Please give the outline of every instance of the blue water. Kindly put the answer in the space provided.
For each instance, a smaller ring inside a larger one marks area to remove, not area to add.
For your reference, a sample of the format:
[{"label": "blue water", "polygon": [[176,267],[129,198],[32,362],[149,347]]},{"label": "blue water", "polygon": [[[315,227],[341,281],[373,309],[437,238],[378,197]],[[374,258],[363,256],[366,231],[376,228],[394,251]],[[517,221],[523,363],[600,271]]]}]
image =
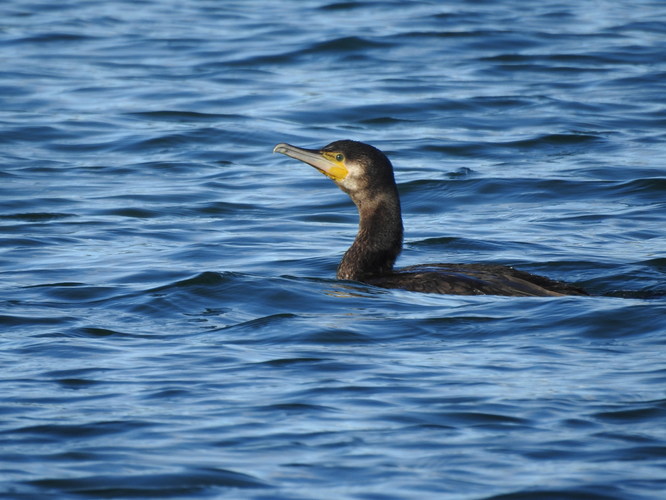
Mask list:
[{"label": "blue water", "polygon": [[[666,3],[646,0],[436,1],[346,1],[4,0],[0,9],[0,497],[10,499],[150,498],[337,499],[660,499],[666,497]],[[348,197],[312,168],[271,152],[278,141],[313,148],[344,137],[368,142],[386,151],[394,163],[402,199],[407,241],[398,265],[438,262],[499,262],[584,286],[593,297],[537,298],[436,296],[335,281],[335,267],[355,235],[357,215]]]}]

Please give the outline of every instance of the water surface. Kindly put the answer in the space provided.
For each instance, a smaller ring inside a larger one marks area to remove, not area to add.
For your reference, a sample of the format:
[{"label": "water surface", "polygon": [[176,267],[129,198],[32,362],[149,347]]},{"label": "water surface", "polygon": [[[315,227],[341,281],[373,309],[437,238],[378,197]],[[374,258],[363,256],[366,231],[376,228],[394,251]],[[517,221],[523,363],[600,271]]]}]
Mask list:
[{"label": "water surface", "polygon": [[[547,1],[527,7],[522,2],[262,1],[6,1],[0,9],[0,272],[0,488],[3,498],[33,498],[462,499],[657,499],[666,491],[666,146],[666,7],[658,1]],[[407,233],[400,265],[447,261],[501,263],[583,285],[593,297],[539,298],[435,296],[334,281],[336,264],[355,235],[357,217],[351,201],[315,170],[270,152],[278,141],[314,148],[343,137],[369,142],[387,152],[395,165]]]}]

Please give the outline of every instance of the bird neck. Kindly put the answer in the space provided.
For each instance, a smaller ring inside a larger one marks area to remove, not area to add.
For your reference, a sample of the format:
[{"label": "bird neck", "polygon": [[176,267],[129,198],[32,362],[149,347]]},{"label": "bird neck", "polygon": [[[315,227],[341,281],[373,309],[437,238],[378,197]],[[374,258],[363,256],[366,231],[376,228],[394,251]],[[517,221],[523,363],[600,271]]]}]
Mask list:
[{"label": "bird neck", "polygon": [[397,190],[394,186],[390,193],[385,192],[378,196],[367,196],[360,200],[352,198],[357,206],[359,214],[359,228],[355,240],[344,256],[337,270],[338,279],[361,281],[370,277],[383,275],[390,272],[396,259],[402,250],[403,229],[400,204]]}]

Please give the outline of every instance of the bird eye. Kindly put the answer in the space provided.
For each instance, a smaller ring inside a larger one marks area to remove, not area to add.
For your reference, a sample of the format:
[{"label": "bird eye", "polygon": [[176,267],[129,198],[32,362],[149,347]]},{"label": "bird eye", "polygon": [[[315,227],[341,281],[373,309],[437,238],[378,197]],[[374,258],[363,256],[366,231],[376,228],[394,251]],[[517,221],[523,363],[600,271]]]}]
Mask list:
[{"label": "bird eye", "polygon": [[336,161],[341,162],[344,160],[344,155],[340,153],[337,153],[335,157]]}]

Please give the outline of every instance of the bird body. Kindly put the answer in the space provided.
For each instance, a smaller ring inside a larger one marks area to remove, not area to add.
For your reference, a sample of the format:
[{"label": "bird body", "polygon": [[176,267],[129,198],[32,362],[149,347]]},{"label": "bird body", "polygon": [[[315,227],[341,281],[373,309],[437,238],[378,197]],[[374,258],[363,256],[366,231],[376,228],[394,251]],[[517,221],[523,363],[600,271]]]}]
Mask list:
[{"label": "bird body", "polygon": [[337,279],[358,281],[384,288],[398,288],[416,292],[465,295],[552,296],[573,295],[588,295],[585,291],[573,285],[517,270],[507,266],[491,264],[432,264],[412,266],[394,270],[394,264],[402,249],[403,227],[399,196],[391,162],[382,152],[370,145],[350,140],[341,140],[332,143],[319,150],[305,149],[283,143],[277,145],[273,150],[309,164],[333,180],[354,201],[359,213],[359,226],[356,238],[341,260],[337,272]]}]

